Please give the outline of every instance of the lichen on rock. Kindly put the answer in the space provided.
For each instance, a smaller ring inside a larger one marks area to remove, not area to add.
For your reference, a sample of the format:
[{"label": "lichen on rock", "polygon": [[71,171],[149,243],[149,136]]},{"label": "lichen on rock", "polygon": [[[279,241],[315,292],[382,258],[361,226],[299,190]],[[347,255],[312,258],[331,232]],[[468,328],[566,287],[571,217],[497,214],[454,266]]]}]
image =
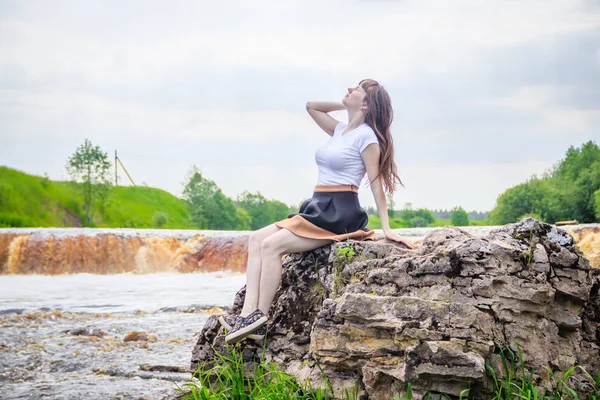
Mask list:
[{"label": "lichen on rock", "polygon": [[[600,270],[591,268],[565,231],[530,218],[500,228],[483,237],[475,237],[457,228],[447,227],[431,232],[415,250],[407,250],[387,241],[362,242],[354,241],[336,243],[309,252],[285,256],[281,286],[271,307],[269,329],[265,346],[247,340],[241,343],[245,360],[251,365],[263,355],[300,380],[310,379],[314,385],[324,384],[320,365],[340,397],[344,388],[355,388],[364,399],[388,399],[402,394],[409,381],[415,397],[434,391],[455,395],[468,386],[482,397],[489,388],[485,365],[499,366],[499,348],[521,346],[526,368],[535,370],[534,380],[541,385],[547,367],[559,374],[578,364],[593,372],[600,372]],[[204,327],[192,354],[192,370],[224,349],[224,336],[215,316],[211,316]],[[245,292],[242,288],[234,300],[233,313],[240,312]],[[576,389],[586,390],[575,373],[572,378]]]}]

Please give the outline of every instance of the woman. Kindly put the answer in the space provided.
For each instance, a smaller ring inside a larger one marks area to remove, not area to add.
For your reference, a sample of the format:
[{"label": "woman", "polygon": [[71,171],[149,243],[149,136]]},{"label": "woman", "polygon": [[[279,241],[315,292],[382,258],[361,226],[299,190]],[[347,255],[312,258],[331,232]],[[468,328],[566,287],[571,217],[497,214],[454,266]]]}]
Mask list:
[{"label": "woman", "polygon": [[[332,137],[315,153],[320,175],[313,196],[302,204],[298,213],[291,214],[288,218],[251,233],[248,248],[247,278],[245,301],[240,316],[227,315],[219,317],[219,321],[229,332],[225,339],[227,343],[235,343],[246,337],[261,340],[266,332],[267,315],[280,283],[282,270],[282,254],[305,252],[341,240],[350,239],[373,239],[374,232],[366,229],[368,216],[360,206],[357,195],[359,186],[366,172],[377,207],[384,233],[387,239],[394,240],[412,248],[410,243],[392,231],[389,226],[385,192],[394,193],[396,182],[400,182],[393,158],[393,144],[390,131],[393,115],[390,96],[378,82],[365,78],[355,88],[350,88],[341,103],[333,102],[308,102],[306,106],[308,112],[318,125]],[[337,121],[327,113],[344,109],[348,111],[348,124]]]}]

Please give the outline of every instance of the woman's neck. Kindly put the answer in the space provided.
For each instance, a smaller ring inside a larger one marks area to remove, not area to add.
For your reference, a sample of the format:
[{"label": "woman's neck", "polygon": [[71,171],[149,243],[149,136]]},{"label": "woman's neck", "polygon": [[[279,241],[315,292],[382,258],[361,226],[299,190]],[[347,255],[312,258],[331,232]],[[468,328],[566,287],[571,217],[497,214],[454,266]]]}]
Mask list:
[{"label": "woman's neck", "polygon": [[355,129],[356,128],[361,125],[365,123],[365,116],[363,112],[361,111],[348,110],[348,119],[347,130]]}]

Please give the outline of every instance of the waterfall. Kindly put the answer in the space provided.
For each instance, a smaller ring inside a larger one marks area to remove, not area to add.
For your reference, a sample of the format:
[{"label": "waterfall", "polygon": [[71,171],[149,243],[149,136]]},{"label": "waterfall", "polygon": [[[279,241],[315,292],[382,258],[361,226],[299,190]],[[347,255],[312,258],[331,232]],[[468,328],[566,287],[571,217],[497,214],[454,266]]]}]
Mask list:
[{"label": "waterfall", "polygon": [[206,272],[221,271],[244,272],[246,265],[248,232],[183,231],[173,230],[90,229],[89,229],[67,228],[0,229],[0,274],[33,274],[54,275],[80,273],[105,274],[128,273],[185,272]]},{"label": "waterfall", "polygon": [[[250,232],[137,229],[49,228],[1,228],[0,233],[0,274],[31,274],[54,275],[80,273],[102,274],[174,272],[203,272],[226,271],[244,273],[247,261],[247,243]],[[600,223],[562,227],[572,235],[581,250],[593,267],[600,268]],[[437,228],[397,229],[399,234],[417,243],[424,238],[427,233]],[[482,236],[497,228],[493,226],[482,226],[460,227],[476,236]]]}]

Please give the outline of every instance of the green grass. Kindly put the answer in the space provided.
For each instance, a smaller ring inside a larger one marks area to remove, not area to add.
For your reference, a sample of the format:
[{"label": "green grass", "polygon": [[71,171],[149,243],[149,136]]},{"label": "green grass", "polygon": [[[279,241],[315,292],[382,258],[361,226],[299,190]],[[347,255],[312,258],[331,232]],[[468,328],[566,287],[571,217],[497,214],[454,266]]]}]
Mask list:
[{"label": "green grass", "polygon": [[[292,375],[280,371],[276,363],[267,363],[263,357],[252,367],[245,363],[239,346],[227,346],[225,355],[215,351],[216,356],[215,361],[202,363],[194,373],[194,379],[185,383],[182,389],[178,387],[177,391],[185,394],[184,400],[229,400],[272,399],[325,400],[334,399],[334,390],[328,378],[319,364],[315,362],[315,367],[319,369],[325,383],[322,388],[313,388],[309,381],[299,384]],[[581,399],[600,400],[600,372],[595,378],[580,366],[573,367],[559,377],[548,367],[549,379],[543,386],[551,388],[543,391],[533,384],[534,370],[527,371],[524,365],[521,349],[517,344],[517,353],[506,347],[500,350],[501,375],[486,363],[486,371],[494,387],[487,388],[493,400],[577,400]],[[575,373],[579,373],[588,381],[590,392],[585,395],[578,393],[569,386],[569,378]],[[342,393],[344,400],[358,400],[358,388],[347,388]],[[392,400],[413,400],[411,383],[407,381],[403,397]],[[423,399],[440,398],[450,399],[455,398],[443,393],[427,392]],[[458,396],[459,400],[471,398],[471,390],[468,386]]]},{"label": "green grass", "polygon": [[102,215],[102,225],[96,226],[116,226],[125,227],[148,228],[154,227],[152,220],[155,212],[165,212],[168,216],[168,220],[163,228],[191,228],[189,221],[189,215],[186,202],[176,197],[165,191],[159,189],[146,187],[112,187],[110,195],[105,206],[105,211]]},{"label": "green grass", "polygon": [[[434,225],[435,227],[452,226],[451,220],[449,219],[436,219]],[[487,220],[469,220],[469,225],[472,226],[486,226],[490,225],[489,221]]]},{"label": "green grass", "polygon": [[234,399],[238,400],[265,399],[275,399],[324,400],[333,399],[333,389],[327,379],[328,385],[324,388],[313,388],[308,381],[305,385],[298,384],[293,376],[284,372],[280,371],[276,363],[267,363],[264,358],[251,370],[247,369],[243,359],[242,352],[236,347],[227,347],[227,354],[221,354],[215,351],[216,357],[216,362],[212,363],[207,362],[200,365],[194,375],[197,380],[185,383],[183,388],[176,389],[181,393],[186,393],[185,400],[217,400]]},{"label": "green grass", "polygon": [[[83,207],[83,198],[77,184],[71,182],[53,181],[46,178],[27,174],[10,168],[0,166],[0,227],[72,227],[85,225],[85,213]],[[187,206],[184,201],[163,190],[145,187],[112,187],[103,209],[97,209],[92,226],[99,227],[124,227],[147,228],[154,227],[153,218],[155,212],[163,212],[169,215],[164,228],[190,228]]]},{"label": "green grass", "polygon": [[[397,218],[391,218],[389,221],[390,226],[392,229],[407,228],[411,228],[406,222],[401,219]],[[374,215],[369,215],[369,220],[367,226],[370,229],[381,229],[381,223],[379,217]]]},{"label": "green grass", "polygon": [[[534,370],[527,371],[525,367],[521,348],[517,344],[517,354],[507,346],[500,351],[503,379],[498,375],[491,365],[485,364],[488,375],[493,381],[492,400],[526,399],[563,400],[569,399],[576,400],[582,399],[593,400],[600,400],[600,372],[594,377],[580,366],[574,366],[560,376],[546,366],[549,376],[548,385],[542,385],[553,389],[540,390],[533,382]],[[569,386],[569,378],[578,371],[589,382],[590,392],[586,397],[579,393]]]},{"label": "green grass", "polygon": [[[392,229],[411,228],[405,221],[399,218],[391,218],[389,222]],[[369,215],[369,221],[367,227],[370,229],[381,229],[381,225],[380,218],[374,215]],[[450,219],[436,219],[432,227],[452,226]],[[485,226],[489,225],[489,221],[485,220],[474,220],[469,222],[471,226]]]}]

